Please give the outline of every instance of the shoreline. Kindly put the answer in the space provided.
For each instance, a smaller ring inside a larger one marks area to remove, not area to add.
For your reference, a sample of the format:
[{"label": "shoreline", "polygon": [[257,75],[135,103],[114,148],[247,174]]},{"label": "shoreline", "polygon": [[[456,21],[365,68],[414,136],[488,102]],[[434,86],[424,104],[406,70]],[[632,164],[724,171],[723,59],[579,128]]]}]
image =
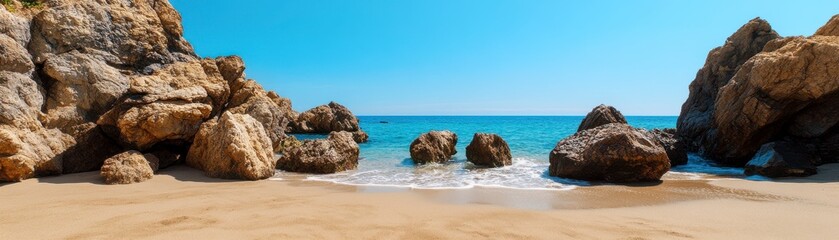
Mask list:
[{"label": "shoreline", "polygon": [[387,238],[414,239],[457,238],[510,238],[553,239],[558,238],[609,239],[717,239],[830,238],[839,232],[832,221],[839,213],[839,164],[822,165],[822,174],[805,178],[770,181],[728,180],[672,180],[649,186],[598,185],[566,191],[540,191],[491,188],[476,188],[460,190],[423,190],[380,187],[356,187],[323,182],[293,180],[269,181],[236,181],[208,178],[200,171],[183,166],[164,169],[154,178],[146,182],[128,185],[106,185],[95,172],[31,179],[22,182],[0,185],[0,239],[173,238],[187,237],[268,239],[285,238]]}]

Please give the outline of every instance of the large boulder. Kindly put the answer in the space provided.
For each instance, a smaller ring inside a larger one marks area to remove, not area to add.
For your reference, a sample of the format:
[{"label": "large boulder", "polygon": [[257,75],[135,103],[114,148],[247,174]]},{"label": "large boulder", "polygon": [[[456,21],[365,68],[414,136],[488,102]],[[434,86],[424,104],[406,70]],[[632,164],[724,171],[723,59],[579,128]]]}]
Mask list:
[{"label": "large boulder", "polygon": [[430,131],[430,132],[422,134],[411,143],[410,148],[410,155],[415,164],[438,163],[446,163],[453,155],[457,153],[455,147],[457,143],[457,135],[450,131]]},{"label": "large boulder", "polygon": [[616,109],[614,107],[601,104],[592,109],[592,111],[588,113],[579,126],[577,131],[581,131],[597,127],[603,125],[613,123],[622,123],[626,124],[627,122],[624,116]]},{"label": "large boulder", "polygon": [[715,104],[719,90],[728,83],[746,61],[763,50],[764,46],[769,42],[780,37],[765,20],[756,17],[744,25],[728,38],[723,46],[711,50],[703,67],[699,70],[690,86],[690,95],[683,105],[677,124],[678,137],[688,140],[686,143],[690,151],[702,151],[708,146],[715,144],[713,137],[714,133],[714,122]]},{"label": "large boulder", "polygon": [[329,104],[316,107],[299,114],[299,115],[295,124],[295,132],[306,133],[318,133],[325,134],[334,131],[346,131],[351,132],[360,130],[358,120],[349,109],[342,105],[335,102],[330,102]]},{"label": "large boulder", "polygon": [[27,178],[61,174],[63,165],[62,161],[63,153],[67,148],[75,143],[74,139],[70,136],[56,129],[45,129],[40,127],[26,128],[21,129],[7,125],[0,124],[0,181],[19,181]]},{"label": "large boulder", "polygon": [[662,146],[665,150],[672,166],[683,165],[688,163],[687,148],[686,144],[681,140],[676,137],[676,130],[671,128],[667,128],[665,129],[654,129],[649,132],[649,138],[653,140],[658,144]]},{"label": "large boulder", "polygon": [[157,158],[149,154],[144,155],[137,151],[131,150],[116,155],[104,161],[104,163],[101,168],[100,174],[104,179],[105,183],[110,184],[129,184],[143,182],[152,178],[157,167]]},{"label": "large boulder", "polygon": [[177,141],[186,142],[192,139],[201,123],[210,118],[227,103],[229,92],[229,86],[220,73],[214,60],[206,59],[202,61],[180,62],[164,66],[156,70],[150,75],[145,75],[132,78],[130,87],[121,101],[113,108],[101,116],[97,122],[109,136],[119,140],[129,147],[141,150],[145,150],[160,142],[169,141]]},{"label": "large boulder", "polygon": [[836,107],[839,103],[839,81],[836,76],[839,71],[839,37],[833,36],[815,36],[808,38],[794,38],[786,40],[782,47],[758,54],[742,65],[729,84],[720,89],[715,105],[714,124],[717,128],[714,136],[715,144],[705,149],[708,155],[725,163],[741,165],[750,159],[765,142],[786,136],[817,139],[822,137],[839,123],[839,115]]},{"label": "large boulder", "polygon": [[194,141],[187,154],[186,163],[190,166],[204,171],[207,176],[219,178],[253,180],[265,179],[273,176],[275,167],[274,153],[271,141],[260,122],[248,115],[224,112],[220,118],[211,120],[202,124],[200,129],[195,135]]},{"label": "large boulder", "polygon": [[359,149],[359,145],[353,140],[351,132],[331,132],[327,139],[307,140],[301,143],[287,143],[289,149],[282,152],[284,152],[277,162],[277,168],[287,171],[309,173],[323,174],[332,173],[355,169],[358,165]]},{"label": "large boulder", "polygon": [[475,133],[470,143],[466,148],[466,156],[468,161],[480,166],[496,167],[500,167],[512,164],[512,157],[510,149],[506,141],[505,141],[499,136],[495,134],[479,133]]},{"label": "large boulder", "polygon": [[581,131],[559,142],[550,154],[550,162],[549,175],[554,176],[574,179],[600,181],[618,182],[658,181],[670,168],[670,162],[664,149],[644,132],[633,128],[625,124],[615,124],[604,125],[592,129]]},{"label": "large boulder", "polygon": [[243,83],[232,96],[227,109],[230,113],[246,114],[251,116],[262,124],[271,140],[275,151],[279,151],[279,144],[286,136],[285,131],[287,126],[291,119],[288,119],[286,109],[281,108],[268,94],[259,84],[252,80],[249,80]]},{"label": "large boulder", "polygon": [[56,55],[78,49],[84,49],[107,60],[110,64],[132,67],[140,70],[152,64],[160,63],[164,64],[195,59],[195,54],[189,43],[184,39],[180,14],[166,1],[141,0],[137,1],[45,1],[43,10],[32,19],[32,38],[28,45],[36,63],[42,63]]},{"label": "large boulder", "polygon": [[771,142],[763,145],[757,153],[746,165],[744,170],[746,175],[760,175],[773,178],[780,177],[798,177],[809,176],[817,173],[817,168],[810,162],[814,159],[819,158],[808,147],[803,144],[786,141],[780,141],[776,142]]}]

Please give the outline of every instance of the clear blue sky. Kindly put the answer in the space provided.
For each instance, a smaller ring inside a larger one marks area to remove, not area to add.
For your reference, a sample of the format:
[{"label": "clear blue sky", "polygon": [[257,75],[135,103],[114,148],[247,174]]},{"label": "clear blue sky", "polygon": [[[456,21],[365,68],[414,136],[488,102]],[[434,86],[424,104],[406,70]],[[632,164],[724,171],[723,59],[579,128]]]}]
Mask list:
[{"label": "clear blue sky", "polygon": [[677,115],[688,93],[688,85],[702,65],[709,50],[724,43],[726,38],[748,20],[758,16],[768,20],[780,35],[810,35],[833,15],[839,13],[839,1],[732,1],[728,0],[666,1],[450,0],[316,0],[294,1],[170,0],[183,16],[186,37],[201,56],[240,55],[245,59],[247,77],[255,79],[265,87],[293,100],[295,110],[304,110],[333,100],[342,103],[359,115],[583,115],[600,102],[615,106],[626,115]]}]

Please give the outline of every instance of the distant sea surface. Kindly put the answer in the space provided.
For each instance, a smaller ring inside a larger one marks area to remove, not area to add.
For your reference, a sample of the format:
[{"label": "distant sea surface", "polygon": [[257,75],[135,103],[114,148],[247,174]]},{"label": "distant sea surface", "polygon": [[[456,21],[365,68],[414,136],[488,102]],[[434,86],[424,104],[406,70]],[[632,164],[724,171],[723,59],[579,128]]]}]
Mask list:
[{"label": "distant sea surface", "polygon": [[[322,175],[306,175],[307,179],[354,185],[389,186],[428,189],[488,187],[552,190],[569,190],[588,182],[552,177],[547,174],[549,154],[558,141],[575,133],[584,116],[360,116],[360,127],[370,135],[369,143],[360,144],[360,157],[358,169],[334,174]],[[409,147],[412,141],[421,134],[433,130],[449,130],[458,134],[457,153],[451,161],[445,164],[414,165],[410,158]],[[482,168],[474,166],[466,161],[465,148],[471,142],[473,134],[477,132],[498,134],[510,145],[514,164],[500,168]],[[689,165],[675,168],[665,175],[665,179],[696,179],[708,174],[737,176],[742,173],[742,169],[717,167],[698,157],[691,155]],[[647,129],[660,128],[675,128],[677,119],[675,116],[628,116],[627,121],[634,127]],[[324,138],[320,135],[294,135],[301,139]],[[292,173],[279,172],[278,177]]]}]

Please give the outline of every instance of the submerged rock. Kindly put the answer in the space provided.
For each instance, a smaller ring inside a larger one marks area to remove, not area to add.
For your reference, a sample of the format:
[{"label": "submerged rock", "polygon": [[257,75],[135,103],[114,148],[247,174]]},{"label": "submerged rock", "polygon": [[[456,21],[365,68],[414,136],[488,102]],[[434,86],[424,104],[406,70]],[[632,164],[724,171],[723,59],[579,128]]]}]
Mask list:
[{"label": "submerged rock", "polygon": [[613,123],[622,123],[626,124],[627,122],[624,116],[616,109],[614,107],[601,104],[596,107],[590,112],[588,113],[579,126],[577,131],[581,131],[597,127],[603,125]]},{"label": "submerged rock", "polygon": [[131,150],[116,155],[104,161],[100,174],[104,179],[107,184],[127,184],[143,182],[152,178],[157,168],[157,158],[149,154],[144,155],[137,151]]},{"label": "submerged rock", "polygon": [[450,131],[433,131],[422,134],[410,144],[410,154],[415,164],[438,163],[446,163],[453,155],[457,153],[455,147],[457,143],[457,135]]},{"label": "submerged rock", "polygon": [[512,164],[512,157],[510,149],[506,141],[496,134],[476,133],[470,143],[466,148],[466,156],[468,161],[480,166],[500,167]]},{"label": "submerged rock", "polygon": [[204,171],[207,176],[219,178],[253,180],[265,179],[273,176],[275,167],[274,153],[271,141],[261,124],[249,115],[237,114],[226,112],[219,118],[202,123],[200,130],[195,135],[194,141],[187,155],[186,162],[191,167]]},{"label": "submerged rock", "polygon": [[578,132],[568,138],[561,140],[550,154],[550,163],[549,174],[553,176],[575,179],[614,182],[658,181],[670,168],[670,162],[664,149],[646,134],[627,125],[615,123],[609,124]]},{"label": "submerged rock", "polygon": [[356,169],[358,164],[359,150],[358,144],[354,141],[351,133],[342,131],[330,133],[327,139],[307,140],[301,143],[295,139],[284,144],[287,149],[277,162],[277,168],[287,171],[308,173],[325,174],[339,172],[349,170]]},{"label": "submerged rock", "polygon": [[746,165],[744,170],[746,175],[760,175],[773,178],[782,177],[800,177],[813,175],[817,173],[817,169],[811,162],[813,159],[818,157],[801,144],[783,141],[767,143],[763,145],[758,152]]}]

